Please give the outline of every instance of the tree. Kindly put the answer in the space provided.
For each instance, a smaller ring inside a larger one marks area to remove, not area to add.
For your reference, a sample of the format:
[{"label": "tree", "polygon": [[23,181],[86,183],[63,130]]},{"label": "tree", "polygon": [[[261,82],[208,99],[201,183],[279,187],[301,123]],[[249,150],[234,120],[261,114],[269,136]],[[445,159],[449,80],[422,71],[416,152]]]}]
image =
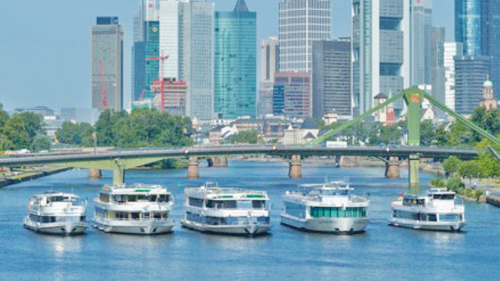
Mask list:
[{"label": "tree", "polygon": [[0,102],[0,129],[4,126],[7,121],[8,121],[9,117],[6,111],[3,110],[3,106]]},{"label": "tree", "polygon": [[450,157],[443,161],[443,167],[446,173],[449,174],[453,174],[459,171],[458,170],[458,169],[462,163],[462,161],[455,156],[450,156]]},{"label": "tree", "polygon": [[230,143],[238,143],[253,144],[257,143],[257,132],[253,131],[249,131],[251,132],[241,132],[237,134],[230,136],[227,141]]},{"label": "tree", "polygon": [[484,176],[484,174],[478,161],[474,160],[470,161],[462,162],[462,163],[458,168],[458,172],[460,176],[464,178],[468,178],[471,180],[475,177],[479,178]]},{"label": "tree", "polygon": [[6,122],[2,130],[5,136],[10,142],[8,149],[20,149],[29,148],[33,142],[34,138],[39,134],[45,134],[43,127],[43,117],[39,115],[29,112],[24,113],[16,114]]},{"label": "tree", "polygon": [[446,129],[446,125],[442,124],[435,129],[435,136],[436,144],[441,147],[449,145],[451,137],[451,133]]},{"label": "tree", "polygon": [[436,135],[434,131],[434,127],[431,120],[426,120],[422,122],[421,123],[420,130],[421,138],[420,143],[421,141],[421,145],[427,146],[431,144],[435,139]]},{"label": "tree", "polygon": [[36,152],[44,150],[50,150],[52,142],[51,138],[46,135],[42,134],[36,135],[30,147],[31,152],[32,151],[36,151]]}]

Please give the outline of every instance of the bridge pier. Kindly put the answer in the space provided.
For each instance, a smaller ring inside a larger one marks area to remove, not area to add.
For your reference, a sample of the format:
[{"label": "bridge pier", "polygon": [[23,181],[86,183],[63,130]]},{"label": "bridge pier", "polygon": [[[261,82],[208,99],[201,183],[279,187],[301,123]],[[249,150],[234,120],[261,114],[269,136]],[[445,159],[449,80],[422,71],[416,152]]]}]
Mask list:
[{"label": "bridge pier", "polygon": [[188,178],[191,179],[195,179],[199,178],[199,170],[198,165],[199,165],[197,157],[189,157],[188,168],[187,167]]},{"label": "bridge pier", "polygon": [[89,178],[92,179],[101,179],[102,177],[102,171],[99,169],[89,169]]},{"label": "bridge pier", "polygon": [[408,167],[409,171],[408,176],[409,174],[409,180],[410,192],[414,194],[418,194],[420,193],[419,184],[419,159],[420,159],[419,155],[410,155],[409,159],[409,163]]},{"label": "bridge pier", "polygon": [[228,167],[228,158],[224,156],[220,157],[217,157],[207,158],[208,166],[211,167]]},{"label": "bridge pier", "polygon": [[400,170],[399,165],[400,165],[398,157],[389,157],[389,158],[386,162],[385,177],[388,178],[394,179],[395,178],[399,178],[400,176]]},{"label": "bridge pier", "polygon": [[302,169],[301,156],[299,155],[292,155],[290,160],[289,167],[289,177],[293,179],[297,179],[302,178]]}]

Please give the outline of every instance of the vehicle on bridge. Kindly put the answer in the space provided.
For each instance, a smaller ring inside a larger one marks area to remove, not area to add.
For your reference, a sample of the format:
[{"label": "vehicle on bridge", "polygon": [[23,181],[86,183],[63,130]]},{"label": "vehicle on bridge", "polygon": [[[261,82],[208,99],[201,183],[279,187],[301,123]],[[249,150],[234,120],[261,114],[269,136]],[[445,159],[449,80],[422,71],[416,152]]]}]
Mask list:
[{"label": "vehicle on bridge", "polygon": [[107,232],[130,234],[140,234],[149,235],[167,233],[171,233],[174,226],[174,221],[170,217],[170,212],[173,206],[173,196],[165,187],[158,185],[145,185],[141,184],[127,185],[105,185],[101,190],[98,197],[94,200],[95,209],[93,222],[93,226],[100,230]]},{"label": "vehicle on bridge", "polygon": [[300,185],[300,191],[296,192],[291,192],[287,191],[283,198],[283,206],[281,214],[281,223],[294,228],[310,231],[343,234],[351,234],[364,232],[368,222],[368,210],[370,201],[368,196],[358,196],[350,194],[354,189],[349,184],[344,181],[333,181],[321,184],[308,184]]},{"label": "vehicle on bridge", "polygon": [[410,228],[420,230],[426,230],[445,231],[458,232],[462,230],[466,224],[465,215],[465,207],[461,198],[457,198],[455,192],[446,190],[441,188],[434,188],[429,190],[427,196],[418,196],[410,194],[400,196],[400,200],[392,202],[391,207],[392,213],[389,219],[389,224],[395,226]]},{"label": "vehicle on bridge", "polygon": [[258,191],[233,188],[223,188],[219,187],[214,183],[206,183],[205,185],[197,188],[185,188],[185,195],[186,199],[185,206],[186,210],[184,219],[180,223],[185,227],[204,232],[237,235],[245,235],[252,236],[267,233],[270,229],[270,200],[266,191]]},{"label": "vehicle on bridge", "polygon": [[47,193],[33,195],[28,202],[28,215],[24,220],[24,227],[33,231],[46,234],[72,235],[83,234],[87,227],[85,217],[87,201],[74,194],[57,192],[49,192]]}]

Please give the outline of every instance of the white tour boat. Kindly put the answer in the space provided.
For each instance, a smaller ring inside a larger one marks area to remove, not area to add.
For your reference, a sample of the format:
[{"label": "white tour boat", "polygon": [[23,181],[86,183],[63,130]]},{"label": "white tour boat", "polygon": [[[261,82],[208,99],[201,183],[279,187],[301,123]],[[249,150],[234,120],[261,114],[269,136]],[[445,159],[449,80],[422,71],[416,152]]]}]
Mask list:
[{"label": "white tour boat", "polygon": [[213,183],[208,183],[198,188],[185,188],[185,206],[186,210],[185,217],[180,223],[185,227],[204,232],[239,235],[248,235],[250,236],[267,233],[270,229],[270,204],[268,194],[264,191],[258,191],[233,188],[222,188],[218,187]]},{"label": "white tour boat", "polygon": [[29,200],[28,205],[28,215],[24,220],[24,227],[39,233],[51,234],[70,235],[81,234],[86,230],[87,226],[85,222],[86,200],[82,200],[79,196],[70,193],[54,192],[33,195]]},{"label": "white tour boat", "polygon": [[400,200],[392,202],[391,207],[392,213],[389,219],[389,225],[411,228],[422,230],[451,231],[457,232],[463,229],[466,223],[465,216],[465,210],[463,202],[460,198],[457,198],[455,192],[439,188],[434,188],[429,190],[427,196],[418,196],[410,194],[400,196]]},{"label": "white tour boat", "polygon": [[368,222],[368,209],[370,201],[368,196],[359,196],[351,194],[354,189],[349,184],[344,181],[333,181],[321,184],[306,184],[300,186],[300,191],[294,192],[288,192],[282,197],[283,205],[281,215],[281,223],[288,226],[299,229],[309,231],[342,234],[351,234],[364,232]]},{"label": "white tour boat", "polygon": [[100,190],[99,197],[94,200],[95,209],[93,226],[105,232],[109,232],[129,234],[144,234],[151,235],[171,232],[174,226],[174,222],[170,217],[170,212],[173,205],[173,197],[171,193],[167,191],[167,188],[159,185],[144,185],[140,184],[130,185],[106,185]]}]

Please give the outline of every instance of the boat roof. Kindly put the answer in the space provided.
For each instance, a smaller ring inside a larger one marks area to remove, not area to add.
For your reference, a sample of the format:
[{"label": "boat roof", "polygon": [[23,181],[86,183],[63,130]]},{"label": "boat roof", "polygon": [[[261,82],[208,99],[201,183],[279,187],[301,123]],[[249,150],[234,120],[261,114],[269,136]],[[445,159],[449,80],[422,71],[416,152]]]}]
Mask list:
[{"label": "boat roof", "polygon": [[354,188],[352,188],[344,181],[330,181],[332,182],[323,183],[307,184],[303,184],[299,185],[299,187],[307,189],[311,189],[332,190],[354,190]]},{"label": "boat roof", "polygon": [[166,187],[161,185],[139,184],[122,184],[120,185],[105,185],[103,186],[101,191],[112,193],[140,193],[159,192],[163,191],[168,193],[168,191]]},{"label": "boat roof", "polygon": [[267,191],[252,190],[232,187],[208,187],[208,189],[205,185],[200,187],[186,188],[185,192],[191,195],[217,195],[218,198],[223,199],[232,199],[230,198],[221,198],[218,196],[227,195],[258,195],[267,198]]},{"label": "boat roof", "polygon": [[74,198],[80,198],[80,196],[76,195],[76,194],[60,192],[55,192],[49,191],[51,192],[40,193],[42,194],[35,194],[30,197],[35,198],[40,198],[57,197],[64,196]]},{"label": "boat roof", "polygon": [[455,192],[454,191],[450,191],[445,188],[432,188],[430,189],[429,189],[427,193],[429,194],[427,195],[440,194],[455,194]]}]

